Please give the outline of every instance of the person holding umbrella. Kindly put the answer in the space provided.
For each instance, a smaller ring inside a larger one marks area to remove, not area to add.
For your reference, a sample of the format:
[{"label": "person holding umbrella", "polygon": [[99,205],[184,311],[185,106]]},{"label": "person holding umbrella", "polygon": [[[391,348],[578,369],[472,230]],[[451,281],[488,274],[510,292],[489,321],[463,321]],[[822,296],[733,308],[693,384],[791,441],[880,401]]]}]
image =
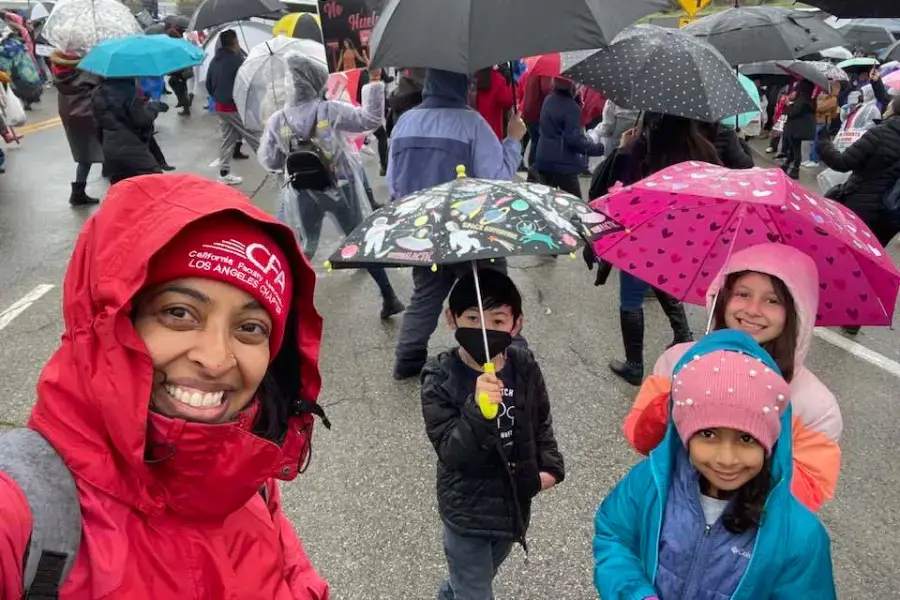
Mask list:
[{"label": "person holding umbrella", "polygon": [[[398,199],[418,191],[454,180],[457,175],[457,167],[462,164],[469,176],[487,179],[512,180],[521,161],[522,150],[520,142],[525,133],[525,125],[517,114],[510,118],[507,137],[501,142],[482,116],[467,106],[468,75],[429,68],[426,73],[421,106],[405,114],[393,130],[387,176],[387,183],[393,199]],[[402,379],[418,376],[426,362],[428,341],[437,326],[444,302],[459,272],[452,268],[432,272],[429,267],[415,267],[413,271],[414,293],[404,316],[396,351],[394,379]],[[493,265],[505,272],[506,262],[498,259]]]},{"label": "person holding umbrella", "polygon": [[[438,592],[438,600],[492,599],[492,582],[515,542],[526,545],[525,537],[531,514],[532,498],[562,482],[565,476],[564,461],[554,436],[549,397],[538,361],[528,348],[510,345],[523,326],[522,298],[513,281],[495,269],[481,269],[456,281],[444,315],[460,346],[429,360],[422,375],[421,400],[426,432],[437,454],[437,491],[439,511],[443,524],[443,543],[449,573]],[[486,417],[475,399],[482,397],[498,408],[494,417]],[[492,362],[497,374],[484,371],[487,362]],[[486,330],[488,349],[484,347],[482,327]]]},{"label": "person holding umbrella", "polygon": [[816,127],[816,113],[815,102],[812,96],[815,87],[813,83],[807,80],[801,80],[797,84],[795,89],[788,101],[786,110],[787,118],[784,128],[784,135],[787,140],[787,155],[782,169],[793,179],[799,179],[799,171],[802,160],[802,142],[815,139]]}]

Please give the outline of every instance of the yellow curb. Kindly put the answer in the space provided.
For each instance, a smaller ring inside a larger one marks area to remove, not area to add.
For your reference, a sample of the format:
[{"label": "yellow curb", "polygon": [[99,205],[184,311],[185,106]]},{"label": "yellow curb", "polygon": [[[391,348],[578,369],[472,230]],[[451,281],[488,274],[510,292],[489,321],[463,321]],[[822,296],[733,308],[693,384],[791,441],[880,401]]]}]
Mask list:
[{"label": "yellow curb", "polygon": [[58,117],[32,124],[27,124],[21,127],[15,128],[14,129],[17,134],[23,134],[32,133],[57,126],[61,124],[61,119]]}]

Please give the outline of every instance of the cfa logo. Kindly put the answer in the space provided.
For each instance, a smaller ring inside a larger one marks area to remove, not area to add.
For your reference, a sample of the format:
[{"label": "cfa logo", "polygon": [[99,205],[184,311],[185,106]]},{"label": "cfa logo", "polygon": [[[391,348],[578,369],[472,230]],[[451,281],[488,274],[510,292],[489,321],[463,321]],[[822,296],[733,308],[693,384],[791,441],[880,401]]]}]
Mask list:
[{"label": "cfa logo", "polygon": [[274,283],[279,286],[281,292],[285,292],[286,278],[284,269],[279,260],[266,246],[258,243],[252,243],[247,246],[245,252],[247,259],[263,272],[267,277],[274,273]]}]

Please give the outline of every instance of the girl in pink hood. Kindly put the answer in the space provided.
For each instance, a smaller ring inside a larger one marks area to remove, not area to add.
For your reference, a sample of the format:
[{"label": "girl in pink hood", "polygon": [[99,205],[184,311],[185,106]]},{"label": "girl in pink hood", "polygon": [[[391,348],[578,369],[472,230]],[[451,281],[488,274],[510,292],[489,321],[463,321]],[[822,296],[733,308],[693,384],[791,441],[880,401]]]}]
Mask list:
[{"label": "girl in pink hood", "polygon": [[[708,309],[713,312],[712,329],[741,329],[755,338],[773,357],[789,383],[792,392],[793,422],[792,430],[794,467],[792,490],[794,496],[814,512],[832,498],[836,487],[840,466],[839,440],[842,430],[842,417],[834,396],[822,382],[803,365],[811,342],[819,298],[818,273],[814,261],[800,251],[781,244],[768,243],[750,247],[735,253],[708,293]],[[645,380],[623,427],[630,444],[641,453],[649,453],[663,438],[668,416],[668,399],[672,369],[693,344],[675,345],[659,358],[650,377]]]}]

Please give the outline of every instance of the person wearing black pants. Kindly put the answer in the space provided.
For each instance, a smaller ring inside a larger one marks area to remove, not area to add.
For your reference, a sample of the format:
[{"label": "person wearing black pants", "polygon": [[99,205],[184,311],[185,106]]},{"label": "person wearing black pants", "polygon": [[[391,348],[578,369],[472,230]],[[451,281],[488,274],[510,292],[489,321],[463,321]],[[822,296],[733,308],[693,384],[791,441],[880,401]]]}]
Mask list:
[{"label": "person wearing black pants", "polygon": [[786,107],[787,120],[784,127],[784,135],[787,139],[787,157],[782,168],[792,179],[799,179],[799,171],[802,160],[802,144],[804,140],[814,140],[816,131],[816,115],[815,102],[812,98],[814,84],[806,80],[799,81],[793,96]]},{"label": "person wearing black pants", "polygon": [[554,91],[545,100],[541,111],[539,136],[535,166],[541,182],[556,187],[581,199],[582,195],[578,176],[588,169],[588,156],[599,156],[603,154],[604,146],[588,137],[581,126],[581,109],[574,96],[574,84],[569,80],[558,78],[554,81]]},{"label": "person wearing black pants", "polygon": [[383,178],[387,173],[388,153],[388,135],[384,125],[383,125],[373,132],[374,137],[377,139],[378,151],[380,166],[380,174]]}]

